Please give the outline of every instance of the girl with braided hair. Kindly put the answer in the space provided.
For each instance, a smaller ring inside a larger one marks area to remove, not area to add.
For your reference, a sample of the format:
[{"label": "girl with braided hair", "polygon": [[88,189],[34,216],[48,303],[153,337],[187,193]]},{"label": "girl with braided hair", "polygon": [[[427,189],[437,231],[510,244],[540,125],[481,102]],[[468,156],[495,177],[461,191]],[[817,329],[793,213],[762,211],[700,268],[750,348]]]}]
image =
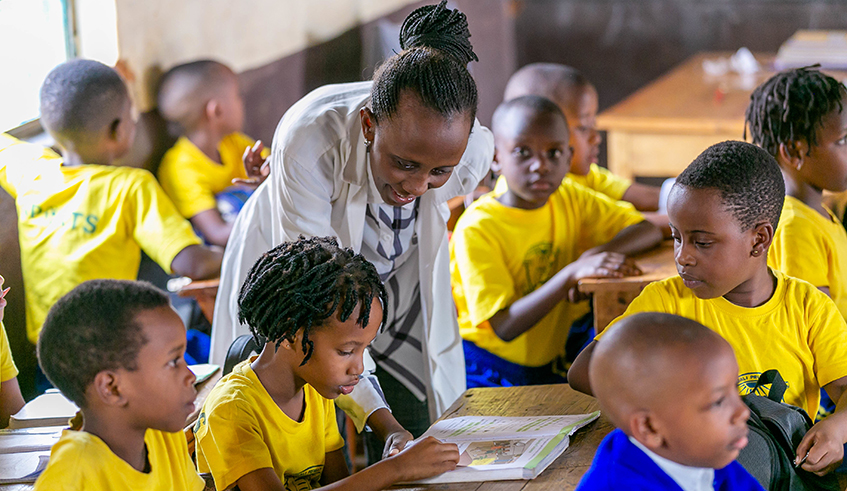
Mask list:
[{"label": "girl with braided hair", "polygon": [[324,86],[307,95],[288,110],[276,129],[270,159],[271,177],[257,189],[237,219],[225,255],[213,326],[212,361],[221,362],[231,341],[248,330],[237,318],[237,291],[253,262],[272,246],[304,236],[335,236],[342,246],[351,248],[373,263],[388,292],[385,329],[369,348],[377,366],[370,362],[367,372],[374,371],[348,395],[341,395],[336,403],[350,415],[360,432],[367,421],[379,443],[368,437],[369,461],[398,452],[414,436],[420,435],[465,389],[464,360],[450,285],[446,219],[449,215],[447,199],[470,193],[487,173],[493,157],[493,139],[490,132],[476,121],[477,89],[466,65],[477,58],[472,49],[465,15],[443,3],[416,8],[404,21],[399,38],[403,49],[380,65],[372,81]]},{"label": "girl with braided hair", "polygon": [[[832,298],[842,316],[847,320],[847,232],[834,213],[824,203],[823,191],[839,192],[847,190],[847,91],[839,81],[813,68],[800,68],[779,73],[758,87],[752,95],[746,115],[746,122],[753,142],[768,151],[780,165],[786,185],[786,196],[779,225],[775,233],[768,261],[769,266],[790,275],[810,282]],[[823,392],[818,416],[823,417],[833,412],[836,404]]]},{"label": "girl with braided hair", "polygon": [[242,491],[312,489],[326,484],[326,489],[366,491],[383,489],[395,483],[430,477],[455,468],[460,456],[456,444],[444,444],[429,436],[405,450],[350,477],[342,451],[343,441],[338,430],[332,398],[351,393],[363,371],[363,353],[385,320],[386,291],[373,265],[349,248],[341,248],[333,237],[302,238],[282,244],[263,254],[249,272],[239,294],[239,320],[246,323],[262,350],[260,354],[238,365],[216,385],[206,400],[196,427],[197,463],[200,473],[211,472],[218,490],[229,489],[235,485]]}]

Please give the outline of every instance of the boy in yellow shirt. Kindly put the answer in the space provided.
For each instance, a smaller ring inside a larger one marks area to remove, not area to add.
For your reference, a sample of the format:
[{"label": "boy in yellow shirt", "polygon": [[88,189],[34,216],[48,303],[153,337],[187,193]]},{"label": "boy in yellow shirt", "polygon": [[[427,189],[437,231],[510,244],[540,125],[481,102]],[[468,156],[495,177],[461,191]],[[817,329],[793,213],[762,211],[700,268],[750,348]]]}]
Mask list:
[{"label": "boy in yellow shirt", "polygon": [[468,387],[565,382],[560,369],[570,325],[591,310],[587,302],[575,303],[580,299],[575,286],[580,278],[595,276],[618,276],[638,273],[637,268],[627,256],[653,247],[662,240],[661,232],[630,207],[564,178],[571,165],[567,119],[555,103],[539,96],[524,96],[501,104],[495,112],[492,126],[495,142],[495,161],[491,167],[501,173],[508,185],[503,194],[491,193],[480,198],[459,218],[451,240],[451,280],[465,352]]},{"label": "boy in yellow shirt", "polygon": [[[708,148],[679,176],[669,197],[668,211],[675,244],[675,260],[680,276],[649,284],[627,309],[622,318],[639,312],[652,311],[671,313],[693,319],[721,334],[735,350],[740,370],[737,387],[742,395],[749,392],[762,372],[777,368],[787,383],[785,402],[816,413],[821,387],[837,402],[836,413],[814,425],[796,448],[796,463],[806,458],[801,468],[823,475],[842,461],[847,432],[847,325],[831,299],[811,284],[767,267],[767,256],[782,210],[785,191],[782,175],[776,162],[765,150],[745,142],[727,141]],[[599,336],[580,355],[571,368],[568,381],[574,389],[591,394],[592,387],[588,379],[588,364],[595,346],[602,346],[603,338]]]},{"label": "boy in yellow shirt", "polygon": [[378,491],[396,483],[429,477],[455,468],[460,455],[454,444],[443,444],[430,437],[349,477],[342,451],[343,442],[336,423],[333,398],[350,393],[364,371],[363,354],[384,321],[388,296],[374,266],[351,249],[339,247],[335,238],[301,238],[295,242],[281,244],[264,254],[249,272],[239,295],[239,320],[248,324],[263,352],[239,365],[218,383],[207,398],[195,428],[197,443],[197,465],[200,473],[210,472],[219,491],[237,486],[242,491],[304,491],[323,486],[328,490]]},{"label": "boy in yellow shirt", "polygon": [[3,289],[4,278],[0,275],[0,428],[5,428],[8,424],[10,416],[16,413],[24,406],[24,402],[17,379],[18,371],[13,360],[7,335],[3,323],[2,324],[6,303],[5,296],[11,288]]},{"label": "boy in yellow shirt", "polygon": [[570,145],[573,149],[568,177],[588,188],[613,199],[631,202],[639,211],[654,211],[659,210],[660,188],[637,183],[615,175],[597,164],[601,137],[596,125],[596,118],[598,110],[598,95],[596,89],[582,73],[569,66],[552,63],[534,63],[525,66],[513,74],[507,84],[504,95],[504,101],[527,95],[535,95],[547,98],[556,103],[567,118],[570,134]]},{"label": "boy in yellow shirt", "polygon": [[[234,213],[227,221],[218,208],[216,196],[230,188],[234,179],[243,180],[248,178],[242,158],[246,149],[252,149],[255,142],[241,132],[244,118],[244,104],[239,92],[237,76],[226,65],[210,60],[199,60],[172,68],[162,76],[158,96],[159,110],[166,120],[179,125],[184,134],[164,156],[158,171],[159,181],[182,215],[187,218],[209,243],[225,247],[232,228]],[[261,156],[266,158],[270,151],[257,149]],[[245,201],[250,192],[242,190]],[[236,205],[235,214],[241,209]]]},{"label": "boy in yellow shirt", "polygon": [[180,216],[151,174],[145,170],[113,166],[112,162],[127,152],[134,136],[135,128],[128,91],[119,75],[111,68],[92,60],[74,60],[58,66],[49,73],[41,89],[41,123],[61,148],[61,158],[39,146],[19,142],[6,135],[0,135],[0,185],[15,198],[18,215],[19,238],[26,299],[27,336],[34,345],[49,308],[59,298],[84,281],[97,278],[136,279],[142,249],[167,272],[199,279],[211,278],[219,274],[222,254],[202,246],[186,220]]},{"label": "boy in yellow shirt", "polygon": [[146,283],[122,280],[93,280],[81,284],[57,302],[51,309],[39,339],[38,352],[39,363],[51,382],[80,407],[84,422],[80,431],[66,430],[51,450],[49,464],[35,484],[35,491],[77,490],[98,491],[124,490],[136,491],[199,491],[204,489],[204,482],[195,471],[182,429],[195,404],[194,376],[185,363],[186,331],[177,313],[171,308],[167,294]]}]

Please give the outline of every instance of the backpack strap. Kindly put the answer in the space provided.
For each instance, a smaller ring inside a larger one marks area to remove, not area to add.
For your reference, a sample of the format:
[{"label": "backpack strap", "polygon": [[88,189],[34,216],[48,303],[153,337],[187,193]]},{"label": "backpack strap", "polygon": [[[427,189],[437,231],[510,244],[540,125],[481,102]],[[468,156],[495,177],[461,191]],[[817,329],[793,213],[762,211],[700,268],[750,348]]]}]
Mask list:
[{"label": "backpack strap", "polygon": [[787,389],[787,385],[777,369],[770,369],[762,373],[759,377],[756,384],[751,393],[756,393],[757,390],[762,387],[769,384],[771,385],[770,389],[766,397],[775,402],[781,402]]}]

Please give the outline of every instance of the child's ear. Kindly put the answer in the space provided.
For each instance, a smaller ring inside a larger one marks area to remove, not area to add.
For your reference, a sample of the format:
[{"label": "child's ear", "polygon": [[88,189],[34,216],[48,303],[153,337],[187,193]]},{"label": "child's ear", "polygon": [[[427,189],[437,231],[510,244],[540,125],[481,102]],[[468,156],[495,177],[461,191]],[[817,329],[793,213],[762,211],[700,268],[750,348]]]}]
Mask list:
[{"label": "child's ear", "polygon": [[110,406],[120,406],[126,401],[120,389],[120,376],[114,372],[105,370],[96,374],[91,389],[96,397],[104,404]]},{"label": "child's ear", "polygon": [[753,242],[751,252],[751,256],[758,257],[765,256],[772,242],[774,235],[774,226],[769,222],[765,221],[755,225],[753,231]]},{"label": "child's ear", "polygon": [[805,141],[799,140],[779,144],[778,155],[780,162],[792,169],[799,171],[802,167],[804,163],[804,159],[808,151],[808,145]]},{"label": "child's ear", "polygon": [[495,150],[492,163],[491,162],[490,170],[495,173],[499,175],[502,169],[502,165],[499,161],[499,150],[495,145]]},{"label": "child's ear", "polygon": [[629,419],[629,426],[630,434],[638,441],[649,449],[654,451],[662,447],[664,443],[664,439],[661,433],[661,429],[656,427],[656,422],[651,413],[645,410],[640,410],[633,413]]},{"label": "child's ear", "polygon": [[210,99],[206,104],[204,110],[205,116],[207,120],[213,120],[220,116],[222,112],[221,104],[215,99]]},{"label": "child's ear", "polygon": [[363,135],[367,144],[372,143],[375,137],[376,120],[372,112],[369,108],[365,107],[360,110],[360,118],[362,127]]},{"label": "child's ear", "polygon": [[119,141],[121,138],[120,132],[122,129],[122,119],[118,118],[113,120],[109,127],[109,139],[112,141]]}]

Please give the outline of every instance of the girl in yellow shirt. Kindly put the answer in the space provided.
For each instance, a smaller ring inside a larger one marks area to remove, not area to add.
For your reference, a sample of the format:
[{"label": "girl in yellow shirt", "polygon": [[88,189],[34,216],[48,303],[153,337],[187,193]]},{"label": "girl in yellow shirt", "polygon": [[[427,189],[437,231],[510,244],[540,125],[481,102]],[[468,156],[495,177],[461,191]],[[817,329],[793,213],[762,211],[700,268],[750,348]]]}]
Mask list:
[{"label": "girl in yellow shirt", "polygon": [[250,271],[239,295],[239,320],[247,324],[262,349],[260,354],[239,365],[218,383],[205,402],[196,427],[198,470],[211,473],[218,491],[237,485],[241,491],[268,490],[287,491],[319,488],[363,491],[383,489],[395,483],[430,477],[455,468],[459,458],[458,447],[428,438],[354,475],[348,476],[332,399],[352,391],[364,370],[363,354],[385,320],[383,306],[387,305],[387,294],[374,266],[350,248],[340,248],[334,238],[301,238],[296,242],[281,244],[263,255]]}]

